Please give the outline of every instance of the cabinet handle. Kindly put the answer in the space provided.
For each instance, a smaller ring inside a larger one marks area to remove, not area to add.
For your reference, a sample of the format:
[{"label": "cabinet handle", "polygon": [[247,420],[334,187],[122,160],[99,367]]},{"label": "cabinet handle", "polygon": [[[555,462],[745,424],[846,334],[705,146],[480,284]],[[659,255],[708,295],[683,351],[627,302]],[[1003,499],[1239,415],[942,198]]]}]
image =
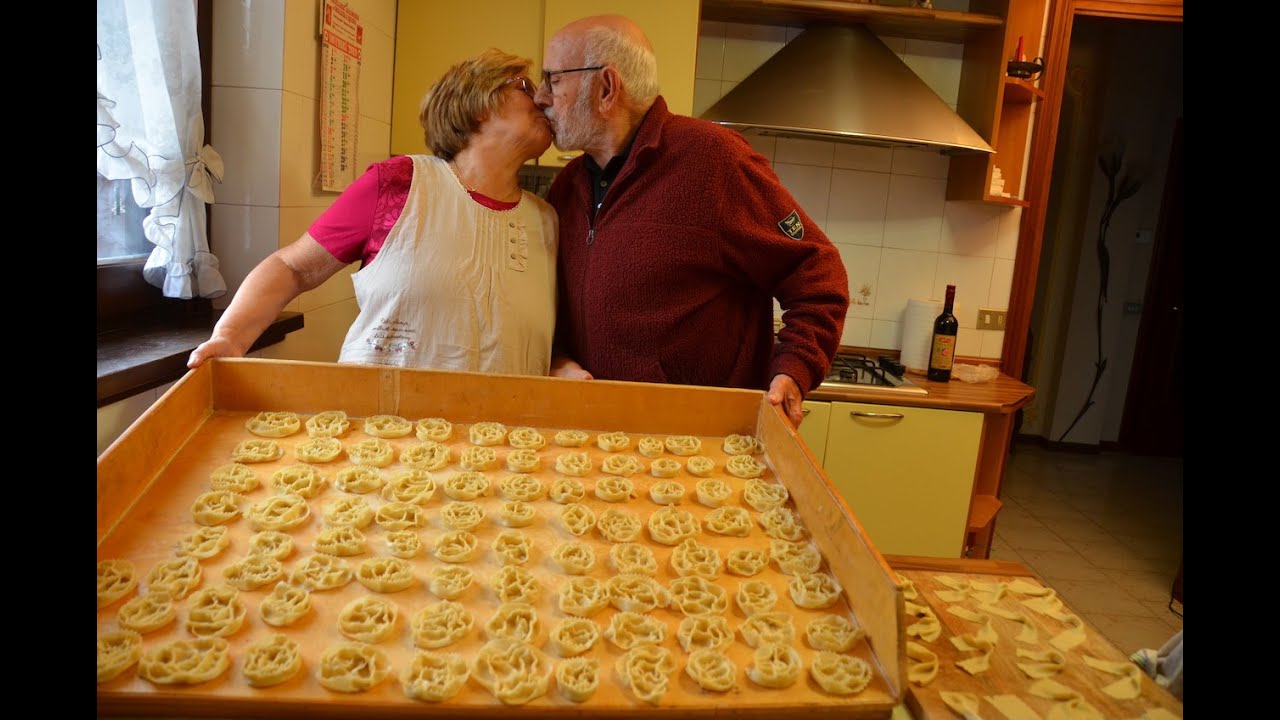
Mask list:
[{"label": "cabinet handle", "polygon": [[850,417],[862,417],[888,419],[902,419],[905,415],[898,413],[881,413],[858,411],[850,411]]},{"label": "cabinet handle", "polygon": [[802,416],[806,416],[811,413],[810,409],[802,409]]},{"label": "cabinet handle", "polygon": [[557,156],[558,159],[564,161],[569,161],[574,159],[577,156],[573,154],[562,154]]}]

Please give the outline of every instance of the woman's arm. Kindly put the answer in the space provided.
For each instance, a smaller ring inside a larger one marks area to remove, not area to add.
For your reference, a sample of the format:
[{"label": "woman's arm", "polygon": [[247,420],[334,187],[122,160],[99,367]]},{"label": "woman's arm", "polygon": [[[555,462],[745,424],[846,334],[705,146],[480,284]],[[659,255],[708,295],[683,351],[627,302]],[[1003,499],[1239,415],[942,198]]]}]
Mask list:
[{"label": "woman's arm", "polygon": [[270,255],[251,271],[237,291],[233,300],[215,326],[210,339],[195,349],[189,358],[188,367],[194,368],[210,357],[241,357],[289,303],[300,294],[319,286],[345,266],[306,232],[298,240]]}]

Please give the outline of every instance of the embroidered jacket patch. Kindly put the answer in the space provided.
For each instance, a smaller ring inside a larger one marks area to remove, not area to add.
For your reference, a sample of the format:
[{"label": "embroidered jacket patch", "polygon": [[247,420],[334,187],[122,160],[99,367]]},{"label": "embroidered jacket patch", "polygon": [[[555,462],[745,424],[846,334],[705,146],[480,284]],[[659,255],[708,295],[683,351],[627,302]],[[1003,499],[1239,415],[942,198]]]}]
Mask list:
[{"label": "embroidered jacket patch", "polygon": [[793,210],[791,214],[782,220],[778,222],[778,225],[783,232],[790,237],[797,240],[802,239],[804,235],[804,228],[797,211]]}]

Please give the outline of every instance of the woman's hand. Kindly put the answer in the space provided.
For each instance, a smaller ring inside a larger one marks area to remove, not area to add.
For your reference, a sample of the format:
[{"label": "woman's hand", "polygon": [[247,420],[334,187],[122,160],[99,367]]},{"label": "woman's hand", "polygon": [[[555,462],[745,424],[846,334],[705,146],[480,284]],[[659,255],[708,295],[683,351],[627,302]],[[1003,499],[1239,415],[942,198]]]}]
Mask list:
[{"label": "woman's hand", "polygon": [[561,355],[552,357],[549,376],[573,379],[591,380],[594,379],[592,374],[581,366],[578,362],[566,356]]},{"label": "woman's hand", "polygon": [[205,360],[216,357],[241,357],[245,354],[240,348],[226,338],[219,336],[214,336],[199,346],[191,353],[187,364],[188,368],[195,368],[202,364]]}]

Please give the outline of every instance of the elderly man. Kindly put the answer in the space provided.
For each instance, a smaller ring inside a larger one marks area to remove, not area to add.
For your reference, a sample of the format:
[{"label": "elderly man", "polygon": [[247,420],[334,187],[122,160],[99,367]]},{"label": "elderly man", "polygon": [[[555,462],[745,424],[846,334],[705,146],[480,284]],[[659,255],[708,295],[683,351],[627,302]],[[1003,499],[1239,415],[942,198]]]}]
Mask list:
[{"label": "elderly man", "polygon": [[[655,56],[643,31],[623,16],[584,17],[564,27],[549,40],[535,101],[551,122],[557,147],[585,151],[559,173],[546,197],[560,215],[559,308],[551,374],[559,376],[767,389],[769,398],[797,426],[802,419],[802,397],[822,381],[837,350],[849,301],[846,272],[835,247],[780,182],[769,162],[736,133],[708,122],[671,114],[658,90]],[[784,327],[774,338],[772,298],[782,306]]]}]

